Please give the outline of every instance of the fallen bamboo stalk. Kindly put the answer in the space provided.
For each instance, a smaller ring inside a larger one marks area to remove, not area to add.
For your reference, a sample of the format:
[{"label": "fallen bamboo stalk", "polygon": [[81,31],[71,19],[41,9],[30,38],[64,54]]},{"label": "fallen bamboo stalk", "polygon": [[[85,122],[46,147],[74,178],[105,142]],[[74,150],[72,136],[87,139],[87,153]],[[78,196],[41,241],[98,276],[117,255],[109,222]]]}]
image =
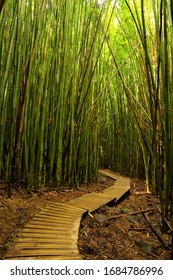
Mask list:
[{"label": "fallen bamboo stalk", "polygon": [[[166,218],[167,217],[160,215],[162,216],[162,217],[171,231],[172,233],[172,227],[169,222]],[[162,213],[161,212],[160,208],[156,205],[155,206],[156,208],[160,214]]]},{"label": "fallen bamboo stalk", "polygon": [[137,192],[139,191],[134,191],[133,194],[138,195],[150,195],[153,194],[149,191]]},{"label": "fallen bamboo stalk", "polygon": [[154,233],[157,237],[160,242],[161,242],[164,247],[164,248],[168,248],[169,247],[165,240],[164,240],[162,236],[152,223],[149,218],[147,214],[144,212],[143,214],[149,224],[152,229]]},{"label": "fallen bamboo stalk", "polygon": [[132,215],[140,214],[141,213],[145,213],[146,212],[155,210],[155,208],[149,208],[151,209],[142,210],[134,212],[131,213],[118,215],[109,217],[108,220],[110,219],[114,219],[117,218],[124,217]]}]

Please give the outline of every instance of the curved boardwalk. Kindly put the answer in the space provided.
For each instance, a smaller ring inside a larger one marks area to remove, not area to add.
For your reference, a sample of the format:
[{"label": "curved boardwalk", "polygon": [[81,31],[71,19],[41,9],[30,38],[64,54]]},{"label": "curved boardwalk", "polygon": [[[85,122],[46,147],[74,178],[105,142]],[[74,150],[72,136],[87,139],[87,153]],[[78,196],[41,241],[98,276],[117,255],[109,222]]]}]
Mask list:
[{"label": "curved boardwalk", "polygon": [[126,193],[130,191],[130,179],[115,175],[107,171],[100,170],[101,173],[117,180],[115,184],[99,193],[94,192],[65,203],[52,203],[37,214],[34,217],[30,222],[28,222],[15,239],[9,251],[6,255],[4,259],[38,259],[69,260],[81,259],[81,256],[78,250],[78,244],[77,246],[80,222],[84,213],[88,211],[91,212],[97,209],[111,201],[117,201]]}]

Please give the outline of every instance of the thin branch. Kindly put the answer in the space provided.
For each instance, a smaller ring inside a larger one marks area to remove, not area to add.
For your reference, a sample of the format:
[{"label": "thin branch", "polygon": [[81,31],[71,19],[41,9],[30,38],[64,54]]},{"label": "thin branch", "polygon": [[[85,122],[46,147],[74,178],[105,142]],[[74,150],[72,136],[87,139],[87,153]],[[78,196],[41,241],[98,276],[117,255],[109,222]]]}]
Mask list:
[{"label": "thin branch", "polygon": [[122,217],[131,216],[129,215],[134,215],[147,212],[150,211],[156,210],[153,208],[148,209],[139,211],[138,211],[131,213],[119,215],[109,217],[108,220],[110,219],[114,219]]}]

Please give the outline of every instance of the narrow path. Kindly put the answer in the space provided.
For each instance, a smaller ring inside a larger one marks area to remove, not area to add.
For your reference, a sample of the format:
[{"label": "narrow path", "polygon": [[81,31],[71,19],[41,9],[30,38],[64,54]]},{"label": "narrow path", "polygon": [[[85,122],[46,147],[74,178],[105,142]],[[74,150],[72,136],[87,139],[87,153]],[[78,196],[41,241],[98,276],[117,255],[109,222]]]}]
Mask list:
[{"label": "narrow path", "polygon": [[100,170],[101,173],[112,178],[117,180],[114,185],[98,193],[94,192],[65,203],[53,203],[35,215],[33,219],[29,222],[24,227],[14,240],[12,246],[5,256],[5,259],[40,259],[69,260],[82,259],[78,249],[78,236],[80,224],[83,214],[87,212],[87,211],[92,212],[111,201],[117,201],[126,193],[130,191],[130,179],[119,176],[104,170]]}]

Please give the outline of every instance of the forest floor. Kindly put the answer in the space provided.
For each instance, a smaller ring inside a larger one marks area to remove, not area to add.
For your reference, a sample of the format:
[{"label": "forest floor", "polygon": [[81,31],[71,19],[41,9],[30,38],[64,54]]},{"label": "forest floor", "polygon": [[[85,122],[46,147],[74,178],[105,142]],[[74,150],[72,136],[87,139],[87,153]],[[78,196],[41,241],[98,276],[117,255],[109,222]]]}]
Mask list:
[{"label": "forest floor", "polygon": [[[170,259],[170,247],[165,248],[153,232],[146,218],[144,213],[134,214],[136,212],[148,209],[154,209],[146,213],[154,225],[168,244],[169,240],[169,232],[161,233],[161,217],[157,207],[159,204],[159,197],[154,194],[147,194],[145,191],[145,182],[141,181],[137,179],[131,178],[131,187],[130,194],[117,203],[113,202],[105,205],[96,211],[90,214],[86,214],[82,219],[79,234],[78,246],[81,255],[84,260],[106,260],[117,259],[137,260],[141,259],[145,260]],[[46,188],[38,192],[33,192],[27,193],[23,186],[14,186],[13,190],[12,197],[8,198],[4,191],[4,186],[0,184],[0,259],[3,259],[9,245],[13,240],[17,234],[28,221],[43,208],[54,202],[59,202],[63,203],[91,192],[98,192],[114,184],[116,181],[105,176],[100,175],[97,183],[87,184],[81,186],[79,190],[69,188],[64,186],[57,191],[50,190]],[[132,213],[134,215],[126,215]]]}]

